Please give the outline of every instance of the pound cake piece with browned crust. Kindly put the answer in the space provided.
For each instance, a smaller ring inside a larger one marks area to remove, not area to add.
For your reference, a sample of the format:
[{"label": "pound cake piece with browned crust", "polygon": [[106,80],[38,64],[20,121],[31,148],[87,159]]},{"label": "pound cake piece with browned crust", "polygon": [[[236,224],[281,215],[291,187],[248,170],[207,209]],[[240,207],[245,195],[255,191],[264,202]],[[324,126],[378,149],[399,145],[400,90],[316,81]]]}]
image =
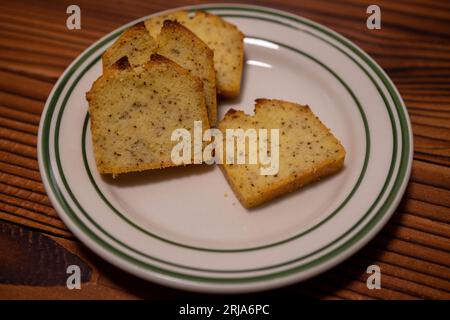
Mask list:
[{"label": "pound cake piece with browned crust", "polygon": [[122,173],[175,166],[171,159],[171,152],[176,142],[171,142],[171,133],[178,128],[186,128],[193,136],[194,121],[202,121],[204,130],[209,128],[203,88],[201,80],[193,76],[185,69],[173,62],[159,55],[152,55],[151,60],[145,64],[136,68],[131,67],[125,56],[105,71],[103,75],[95,81],[91,89],[87,94],[95,159],[99,172],[116,175]]},{"label": "pound cake piece with browned crust", "polygon": [[149,61],[151,54],[155,53],[157,43],[153,37],[148,32],[145,27],[144,23],[141,22],[126,30],[122,34],[105,52],[102,56],[103,71],[112,65],[122,57],[127,56],[129,63],[134,67],[141,65]]},{"label": "pound cake piece with browned crust", "polygon": [[[279,171],[274,175],[262,175],[260,171],[261,164],[225,164],[221,166],[232,188],[243,205],[248,208],[256,206],[282,195],[298,189],[307,184],[338,171],[343,167],[346,152],[341,143],[319,119],[313,113],[309,107],[280,100],[256,99],[255,113],[252,117],[241,111],[230,110],[219,124],[219,128],[225,136],[226,129],[234,129],[239,128],[244,129],[279,129]],[[269,130],[268,135],[270,144],[271,143]]]},{"label": "pound cake piece with browned crust", "polygon": [[153,17],[145,21],[145,26],[154,38],[158,35],[161,29],[164,20],[176,20],[185,26],[195,34],[209,46],[214,52],[214,62],[216,73],[217,90],[220,95],[227,97],[235,97],[239,95],[240,91],[244,57],[243,34],[236,26],[226,21],[220,17],[206,12],[198,11],[191,17],[187,11],[176,11],[164,15]]},{"label": "pound cake piece with browned crust", "polygon": [[103,64],[105,69],[124,56],[127,56],[132,67],[136,67],[147,62],[152,53],[157,53],[175,62],[188,70],[193,75],[202,79],[205,93],[206,104],[208,111],[210,125],[215,125],[217,120],[216,77],[214,67],[213,52],[207,45],[188,29],[177,22],[168,20],[163,22],[163,26],[156,40],[151,36],[142,23],[135,26],[128,30],[109,48],[108,48],[103,56]]},{"label": "pound cake piece with browned crust", "polygon": [[213,59],[213,51],[201,40],[193,33],[176,21],[167,20],[163,22],[163,27],[157,39],[158,46],[155,52],[175,62],[189,71],[193,75],[202,79],[205,93],[206,105],[208,109],[209,121],[211,126],[215,126],[217,119],[217,106],[216,83],[216,78]]}]

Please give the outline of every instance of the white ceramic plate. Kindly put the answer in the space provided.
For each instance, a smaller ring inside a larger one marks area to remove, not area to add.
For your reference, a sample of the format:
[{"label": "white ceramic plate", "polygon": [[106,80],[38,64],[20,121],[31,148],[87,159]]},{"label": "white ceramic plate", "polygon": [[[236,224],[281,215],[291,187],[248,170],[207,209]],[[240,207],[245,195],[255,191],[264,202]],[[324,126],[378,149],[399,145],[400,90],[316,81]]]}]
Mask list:
[{"label": "white ceramic plate", "polygon": [[412,154],[412,135],[407,113],[399,93],[382,69],[364,52],[348,40],[323,26],[298,16],[264,7],[218,4],[187,7],[188,11],[206,10],[221,16],[238,26],[245,35],[245,67],[241,98],[232,101],[220,102],[219,118],[232,106],[251,113],[256,97],[277,98],[307,104],[340,139],[347,150],[345,168],[340,173],[266,205],[249,211],[243,208],[235,197],[219,168],[210,166],[178,168],[126,175],[115,180],[98,175],[93,156],[85,93],[101,73],[101,54],[124,29],[147,17],[134,21],[99,40],[78,57],[65,71],[51,93],[42,116],[39,133],[39,162],[45,187],[53,204],[66,224],[88,247],[113,264],[145,279],[183,289],[212,292],[245,292],[277,287],[309,278],[334,266],[358,250],[375,235],[391,216],[403,193],[410,173]]}]

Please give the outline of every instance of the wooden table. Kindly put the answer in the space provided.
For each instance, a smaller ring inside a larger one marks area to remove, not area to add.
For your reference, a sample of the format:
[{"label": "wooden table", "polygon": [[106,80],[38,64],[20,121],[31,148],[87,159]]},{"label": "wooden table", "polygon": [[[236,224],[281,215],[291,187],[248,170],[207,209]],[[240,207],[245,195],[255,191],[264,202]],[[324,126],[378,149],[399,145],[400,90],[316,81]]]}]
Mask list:
[{"label": "wooden table", "polygon": [[[20,1],[2,1],[0,12],[0,298],[90,299],[141,298],[177,299],[199,295],[167,288],[135,278],[103,261],[76,239],[59,218],[49,201],[42,185],[36,157],[36,144],[39,119],[46,99],[53,85],[69,63],[88,46],[105,34],[138,17],[173,7],[201,2],[156,0],[148,1],[96,1],[78,0],[82,15],[82,30],[66,30],[66,9],[73,1]],[[271,0],[250,2],[289,11],[317,21],[343,34],[367,51],[386,71],[400,90],[410,113],[414,134],[414,157],[412,177],[403,200],[393,217],[379,235],[357,254],[336,268],[309,281],[262,294],[267,298],[282,294],[330,299],[412,299],[419,298],[450,299],[450,64],[450,2],[412,1],[376,1],[382,12],[382,30],[366,29],[366,9],[373,1],[321,1]],[[82,290],[67,290],[66,285],[66,265],[77,264],[82,267]],[[382,290],[368,290],[366,286],[366,267],[372,264],[380,265],[382,272]]]}]

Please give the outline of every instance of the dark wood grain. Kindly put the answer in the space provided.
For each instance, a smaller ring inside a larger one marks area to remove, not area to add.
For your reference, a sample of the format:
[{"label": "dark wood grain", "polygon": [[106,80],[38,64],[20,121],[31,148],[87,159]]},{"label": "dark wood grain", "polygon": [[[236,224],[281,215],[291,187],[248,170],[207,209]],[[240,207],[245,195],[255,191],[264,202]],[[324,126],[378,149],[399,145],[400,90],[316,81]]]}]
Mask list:
[{"label": "dark wood grain", "polygon": [[[155,298],[170,299],[196,297],[196,294],[175,290],[140,280],[113,267],[91,252],[72,235],[50,204],[41,181],[36,156],[37,133],[40,116],[51,88],[69,63],[87,47],[105,34],[126,23],[141,16],[174,7],[203,2],[199,1],[86,1],[76,1],[82,11],[82,30],[68,31],[65,26],[67,1],[19,1],[0,3],[0,257],[0,298],[17,299],[116,299]],[[366,9],[371,2],[362,0],[334,1],[267,0],[249,2],[289,11],[317,21],[343,34],[367,51],[386,71],[399,89],[410,113],[414,136],[414,159],[411,179],[404,197],[393,217],[379,235],[357,254],[337,267],[311,280],[274,291],[258,294],[268,298],[281,295],[330,299],[450,299],[450,1],[376,1],[382,11],[382,29],[370,31],[365,27]],[[68,290],[65,286],[65,267],[72,262],[83,266],[83,290]],[[365,283],[367,265],[378,264],[382,270],[382,290],[368,290]],[[218,298],[214,296],[203,296],[208,299]]]}]

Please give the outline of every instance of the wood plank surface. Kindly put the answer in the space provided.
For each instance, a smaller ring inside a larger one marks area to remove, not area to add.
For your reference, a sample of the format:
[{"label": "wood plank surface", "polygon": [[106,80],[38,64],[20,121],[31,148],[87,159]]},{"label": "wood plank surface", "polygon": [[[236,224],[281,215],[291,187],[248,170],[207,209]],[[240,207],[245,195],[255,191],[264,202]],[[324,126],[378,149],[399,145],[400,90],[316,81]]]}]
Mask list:
[{"label": "wood plank surface", "polygon": [[[19,1],[1,1],[0,8],[0,258],[0,299],[171,299],[199,297],[197,294],[167,288],[138,279],[112,266],[94,254],[75,238],[60,219],[50,203],[41,181],[36,154],[37,134],[40,115],[52,87],[65,68],[88,46],[107,33],[136,18],[170,8],[206,1],[137,1],[77,1],[82,13],[82,30],[66,30],[66,9],[71,1]],[[365,50],[384,68],[399,89],[410,113],[414,136],[414,159],[411,179],[404,197],[393,217],[379,235],[357,254],[335,268],[311,280],[284,288],[258,294],[267,298],[283,295],[329,299],[450,299],[450,2],[410,0],[392,1],[377,1],[382,13],[382,30],[366,29],[366,9],[372,2],[360,0],[333,1],[317,0],[264,0],[247,2],[285,10],[317,21],[343,34]],[[82,265],[82,290],[67,290],[65,267],[71,264]],[[382,290],[369,290],[366,285],[366,267],[373,264],[380,265],[382,272]]]}]

